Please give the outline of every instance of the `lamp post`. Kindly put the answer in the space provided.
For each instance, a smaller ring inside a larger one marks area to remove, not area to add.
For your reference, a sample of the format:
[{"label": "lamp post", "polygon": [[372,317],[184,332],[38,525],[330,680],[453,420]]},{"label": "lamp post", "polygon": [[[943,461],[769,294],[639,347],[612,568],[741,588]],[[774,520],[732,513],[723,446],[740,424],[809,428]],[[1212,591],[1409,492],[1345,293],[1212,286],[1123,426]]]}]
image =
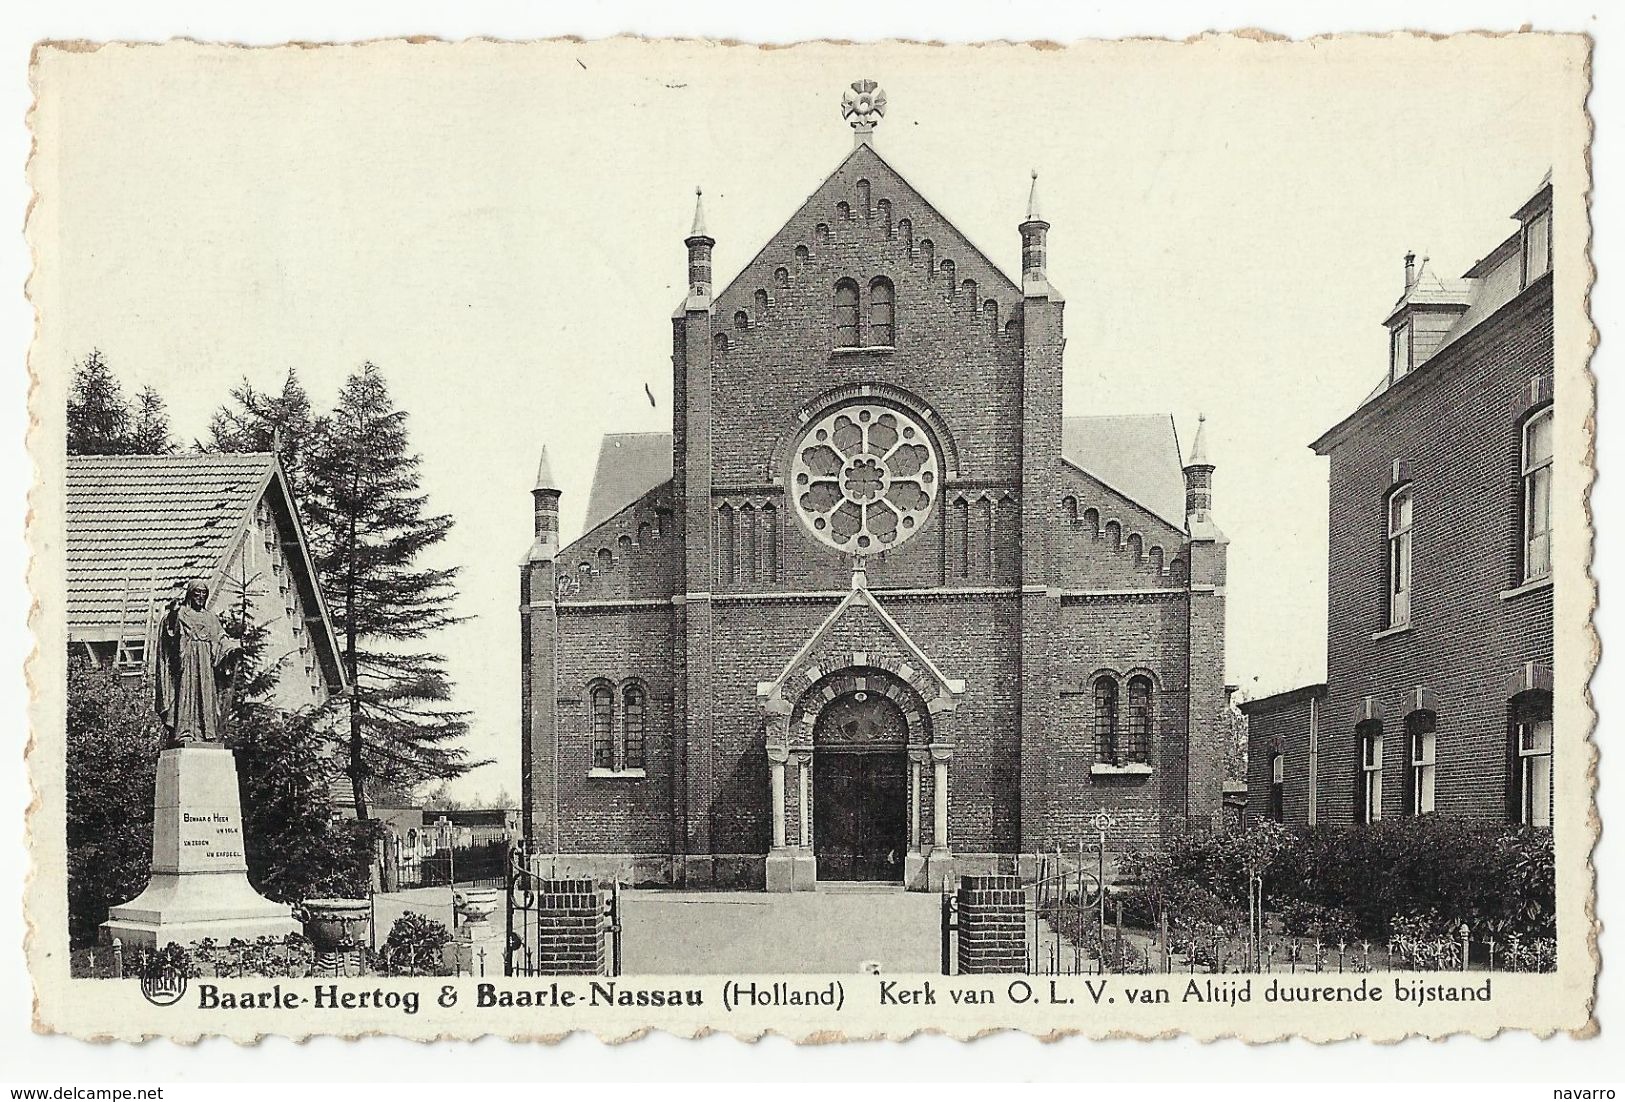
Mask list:
[{"label": "lamp post", "polygon": [[1107,831],[1115,827],[1115,821],[1103,808],[1094,815],[1092,823],[1098,833],[1097,865],[1098,903],[1098,911],[1097,915],[1101,970],[1104,972],[1106,944],[1106,911],[1105,852]]}]

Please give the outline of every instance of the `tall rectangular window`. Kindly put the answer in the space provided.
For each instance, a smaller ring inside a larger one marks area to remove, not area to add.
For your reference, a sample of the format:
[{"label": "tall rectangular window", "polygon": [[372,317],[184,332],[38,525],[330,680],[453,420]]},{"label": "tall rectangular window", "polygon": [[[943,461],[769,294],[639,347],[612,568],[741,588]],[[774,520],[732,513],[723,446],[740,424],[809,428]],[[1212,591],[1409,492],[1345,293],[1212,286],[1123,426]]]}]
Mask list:
[{"label": "tall rectangular window", "polygon": [[1524,579],[1531,581],[1549,576],[1551,568],[1551,516],[1553,457],[1553,421],[1551,408],[1526,421],[1523,432],[1522,467],[1524,530]]},{"label": "tall rectangular window", "polygon": [[1549,209],[1532,216],[1525,223],[1523,233],[1523,265],[1525,286],[1550,270],[1551,266],[1550,248],[1551,244],[1551,217]]},{"label": "tall rectangular window", "polygon": [[1117,684],[1110,676],[1100,676],[1093,685],[1095,751],[1096,762],[1117,765],[1118,753],[1117,724]]},{"label": "tall rectangular window", "polygon": [[1403,323],[1391,329],[1391,381],[1396,382],[1410,372],[1412,364],[1411,329],[1409,323]]},{"label": "tall rectangular window", "polygon": [[1552,779],[1552,721],[1549,715],[1539,718],[1532,714],[1526,714],[1517,721],[1517,773],[1520,820],[1524,826],[1551,827]]},{"label": "tall rectangular window", "polygon": [[1382,817],[1383,736],[1381,723],[1377,721],[1367,721],[1358,727],[1361,756],[1359,805],[1356,809],[1359,823],[1372,823],[1380,821]]},{"label": "tall rectangular window", "polygon": [[1152,685],[1150,679],[1142,674],[1129,679],[1127,690],[1127,723],[1126,756],[1128,761],[1136,763],[1148,763],[1152,726]]},{"label": "tall rectangular window", "polygon": [[623,691],[623,768],[627,770],[642,770],[645,766],[645,692],[639,685],[628,685]]},{"label": "tall rectangular window", "polygon": [[614,751],[613,695],[609,687],[600,685],[592,689],[590,696],[590,713],[592,737],[592,767],[596,769],[614,770]]},{"label": "tall rectangular window", "polygon": [[1389,500],[1388,509],[1388,549],[1389,594],[1388,627],[1407,626],[1411,620],[1412,592],[1412,551],[1413,495],[1410,486],[1394,491]]},{"label": "tall rectangular window", "polygon": [[1271,781],[1269,797],[1269,818],[1276,822],[1284,822],[1284,754],[1277,752],[1271,756]]},{"label": "tall rectangular window", "polygon": [[859,295],[857,284],[849,279],[842,279],[834,287],[834,322],[836,347],[855,347],[859,345]]},{"label": "tall rectangular window", "polygon": [[1433,812],[1435,807],[1436,747],[1435,720],[1429,712],[1412,713],[1407,721],[1410,743],[1410,814],[1418,816]]}]

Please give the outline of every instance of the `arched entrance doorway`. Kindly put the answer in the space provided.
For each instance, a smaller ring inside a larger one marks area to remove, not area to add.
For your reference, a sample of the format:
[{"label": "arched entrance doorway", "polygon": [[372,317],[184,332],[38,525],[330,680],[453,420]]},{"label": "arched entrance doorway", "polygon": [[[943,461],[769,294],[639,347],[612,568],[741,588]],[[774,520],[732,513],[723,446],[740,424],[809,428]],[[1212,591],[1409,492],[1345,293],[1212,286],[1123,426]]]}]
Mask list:
[{"label": "arched entrance doorway", "polygon": [[838,881],[901,881],[908,844],[908,721],[898,704],[879,691],[859,688],[833,698],[819,711],[813,733],[813,835],[819,880]]}]

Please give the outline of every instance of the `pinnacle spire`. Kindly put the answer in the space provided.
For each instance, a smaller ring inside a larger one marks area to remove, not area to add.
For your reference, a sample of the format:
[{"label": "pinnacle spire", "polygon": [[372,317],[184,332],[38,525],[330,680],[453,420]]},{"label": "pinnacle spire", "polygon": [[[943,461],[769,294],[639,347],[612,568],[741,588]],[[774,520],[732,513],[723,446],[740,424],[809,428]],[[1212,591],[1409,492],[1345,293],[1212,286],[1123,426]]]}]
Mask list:
[{"label": "pinnacle spire", "polygon": [[695,192],[696,198],[694,218],[689,237],[694,238],[706,238],[710,236],[707,230],[704,213],[702,189],[696,185]]},{"label": "pinnacle spire", "polygon": [[1207,452],[1205,421],[1205,414],[1199,414],[1198,425],[1189,457],[1186,462],[1187,467],[1210,465]]},{"label": "pinnacle spire", "polygon": [[1031,172],[1032,183],[1030,189],[1026,218],[1026,222],[1039,222],[1043,220],[1041,215],[1037,184],[1038,172],[1034,168]]},{"label": "pinnacle spire", "polygon": [[539,490],[557,490],[557,486],[552,472],[547,447],[544,445],[541,451],[534,489]]}]

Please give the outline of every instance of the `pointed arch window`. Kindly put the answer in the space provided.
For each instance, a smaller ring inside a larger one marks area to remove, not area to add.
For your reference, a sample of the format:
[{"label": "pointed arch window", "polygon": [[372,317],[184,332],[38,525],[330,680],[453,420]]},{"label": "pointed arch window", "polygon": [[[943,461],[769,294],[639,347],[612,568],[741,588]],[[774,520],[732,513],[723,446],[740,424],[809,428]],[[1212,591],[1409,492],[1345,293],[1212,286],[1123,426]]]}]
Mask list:
[{"label": "pointed arch window", "polygon": [[869,335],[868,342],[869,346],[890,347],[895,346],[895,307],[894,288],[892,282],[884,277],[877,277],[870,283],[869,318]]},{"label": "pointed arch window", "polygon": [[857,283],[851,279],[842,279],[834,285],[834,343],[837,348],[857,347],[859,343],[859,293]]}]

